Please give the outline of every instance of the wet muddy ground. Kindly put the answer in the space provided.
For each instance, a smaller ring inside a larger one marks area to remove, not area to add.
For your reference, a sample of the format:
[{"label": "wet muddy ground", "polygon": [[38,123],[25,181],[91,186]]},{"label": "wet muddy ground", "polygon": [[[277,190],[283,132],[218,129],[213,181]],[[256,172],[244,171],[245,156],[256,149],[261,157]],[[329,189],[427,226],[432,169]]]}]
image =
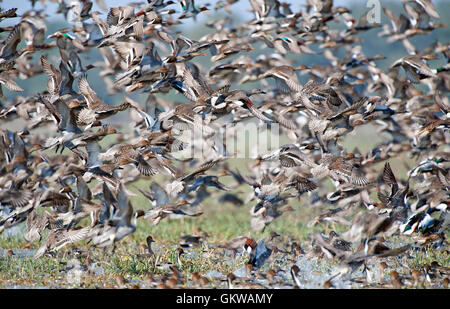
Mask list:
[{"label": "wet muddy ground", "polygon": [[[249,258],[245,252],[238,252],[234,259],[228,251],[208,243],[196,248],[185,248],[179,266],[176,257],[176,249],[180,246],[155,243],[152,248],[154,255],[145,254],[140,246],[125,242],[120,244],[112,254],[110,248],[105,250],[93,248],[83,243],[66,247],[60,251],[48,254],[38,259],[32,259],[37,247],[6,249],[0,249],[0,287],[8,289],[83,288],[228,288],[227,275],[231,273],[235,276],[233,287],[251,288],[290,289],[294,288],[311,289],[333,288],[342,289],[393,288],[445,288],[448,283],[449,266],[448,245],[426,250],[422,248],[412,246],[410,250],[399,256],[380,258],[375,257],[367,259],[366,264],[359,267],[351,273],[343,271],[343,264],[325,256],[315,255],[311,246],[303,245],[304,252],[296,255],[289,251],[289,240],[285,240],[285,247],[272,254],[262,267],[249,269],[245,266]],[[294,264],[300,269],[296,276],[296,283],[291,271]],[[207,279],[200,285],[196,279],[197,274]],[[397,286],[394,281],[396,272],[402,285]],[[10,239],[21,236],[18,228],[14,236],[9,235]],[[398,243],[389,243],[394,248],[404,244]],[[419,276],[415,278],[413,273],[414,270],[419,270]],[[269,277],[269,271],[274,275]]]}]

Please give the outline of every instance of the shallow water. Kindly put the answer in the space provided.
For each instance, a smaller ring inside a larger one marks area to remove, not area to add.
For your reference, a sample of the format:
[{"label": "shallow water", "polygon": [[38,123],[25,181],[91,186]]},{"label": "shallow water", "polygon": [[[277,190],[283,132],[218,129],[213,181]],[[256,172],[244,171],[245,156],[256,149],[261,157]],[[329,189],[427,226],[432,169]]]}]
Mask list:
[{"label": "shallow water", "polygon": [[[35,252],[35,250],[21,249],[13,249],[13,251],[14,257],[19,258],[34,256]],[[0,256],[7,256],[8,254],[8,250],[4,249],[0,249]]]},{"label": "shallow water", "polygon": [[0,234],[0,238],[4,238],[17,237],[24,234],[25,233],[26,225],[27,224],[21,223],[5,230],[1,233]]},{"label": "shallow water", "polygon": [[[328,280],[338,271],[338,267],[334,267],[326,266],[323,263],[319,264],[303,255],[301,255],[295,264],[299,267],[300,271],[297,276],[300,282],[300,288],[309,289],[318,289],[323,288],[323,283]],[[352,282],[341,277],[332,280],[333,286],[340,289],[348,289],[352,287]],[[363,275],[361,270],[356,270],[352,275],[352,277],[358,277]]]},{"label": "shallow water", "polygon": [[237,277],[246,277],[246,270],[243,266],[242,268],[240,268],[236,270],[235,270],[233,274]]},{"label": "shallow water", "polygon": [[30,286],[16,285],[13,285],[5,287],[8,289],[50,289],[50,287],[42,286]]},{"label": "shallow water", "polygon": [[216,270],[212,270],[210,271],[204,275],[207,278],[211,280],[219,279],[224,279],[226,276],[220,272]]},{"label": "shallow water", "polygon": [[94,275],[105,275],[105,271],[103,267],[100,266],[100,263],[96,262],[93,262],[89,267],[89,271]]},{"label": "shallow water", "polygon": [[[66,288],[82,286],[86,276],[109,276],[107,262],[101,260],[93,261],[86,269],[77,258],[69,259],[66,267],[54,278],[50,278],[50,274],[44,274],[44,277],[49,279],[50,284],[46,286],[39,285],[39,283],[26,286],[19,284],[14,284],[13,280],[5,283],[4,287],[13,289],[32,288],[40,289],[49,288]],[[276,254],[273,258],[268,260],[260,269],[255,269],[251,272],[250,281],[268,287],[276,289],[292,289],[295,285],[290,272],[292,261],[290,255]],[[299,255],[295,263],[300,270],[297,276],[300,289],[323,289],[323,284],[339,271],[339,266],[326,259],[320,260],[312,259],[304,255]],[[379,281],[390,282],[388,271],[383,274],[383,281],[379,276],[379,259],[373,258],[366,261],[371,273],[368,281],[363,284],[352,279],[367,278],[367,273],[363,271],[363,265],[349,276],[348,275],[332,279],[332,287],[340,289],[363,288],[380,288]],[[245,266],[235,269],[236,265],[241,265],[245,258],[239,260],[240,254],[235,260],[219,258],[218,256],[211,256],[222,263],[231,265],[237,282],[242,281],[248,281]],[[216,270],[211,270],[202,274],[211,282],[205,287],[227,288],[226,274]],[[137,284],[140,288],[155,288],[157,283],[139,279],[127,275],[127,287]],[[199,258],[204,258],[204,254],[210,254],[198,249],[185,249],[184,257],[193,262]],[[13,249],[14,258],[28,258],[34,256],[35,250],[23,249]],[[407,259],[412,258],[411,253],[401,257],[391,257],[388,264],[398,268],[398,265],[403,265]],[[266,278],[259,276],[271,268],[277,271],[273,283],[269,285]],[[161,253],[171,247],[176,248],[178,246],[156,245],[152,247],[156,254]],[[442,288],[442,280],[433,280],[433,284],[427,282],[427,287],[434,288]],[[184,287],[195,288],[189,274],[186,274]],[[159,270],[165,272],[170,272],[171,263],[161,263]],[[0,259],[6,260],[8,256],[8,249],[0,249]],[[397,243],[387,243],[393,247],[398,247],[402,245]],[[114,279],[107,279],[111,281],[109,286],[115,286]],[[140,247],[134,245],[132,249],[139,251]],[[101,287],[106,282],[96,283]],[[406,280],[408,287],[413,284]],[[16,234],[21,228],[17,227]]]}]

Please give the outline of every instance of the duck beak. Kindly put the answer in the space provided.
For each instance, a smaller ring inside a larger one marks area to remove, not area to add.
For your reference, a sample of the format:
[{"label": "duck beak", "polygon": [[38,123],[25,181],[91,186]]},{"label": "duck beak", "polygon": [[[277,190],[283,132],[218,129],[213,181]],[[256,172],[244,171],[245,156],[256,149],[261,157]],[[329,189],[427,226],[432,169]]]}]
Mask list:
[{"label": "duck beak", "polygon": [[437,55],[432,54],[429,54],[422,56],[422,58],[428,60],[432,60],[437,58]]},{"label": "duck beak", "polygon": [[298,65],[300,66],[296,66],[294,69],[295,71],[299,70],[310,69],[308,66],[304,65]]},{"label": "duck beak", "polygon": [[268,153],[261,156],[261,160],[267,160],[272,159],[278,156],[279,156],[279,155],[281,151],[281,149],[277,149],[273,151]]}]

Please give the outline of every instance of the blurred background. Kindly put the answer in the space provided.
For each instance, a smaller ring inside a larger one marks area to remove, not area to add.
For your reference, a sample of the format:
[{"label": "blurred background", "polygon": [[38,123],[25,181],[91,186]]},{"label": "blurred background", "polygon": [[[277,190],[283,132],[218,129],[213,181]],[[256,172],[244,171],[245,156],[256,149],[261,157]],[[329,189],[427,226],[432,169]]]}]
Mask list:
[{"label": "blurred background", "polygon": [[[217,30],[210,27],[205,26],[208,22],[219,21],[226,17],[232,18],[232,24],[238,26],[255,18],[248,0],[241,0],[231,5],[232,14],[227,13],[226,9],[215,9],[216,4],[220,1],[206,0],[198,0],[194,3],[199,7],[206,5],[210,10],[201,13],[195,18],[180,19],[180,24],[171,27],[172,31],[181,33],[191,39],[197,40]],[[369,57],[381,55],[386,58],[376,61],[377,66],[386,71],[397,59],[408,55],[400,40],[389,44],[386,37],[381,37],[377,34],[382,31],[382,26],[357,34],[362,40],[359,44],[362,48],[364,54]],[[121,92],[111,93],[102,78],[98,78],[99,68],[95,68],[88,71],[88,79],[91,86],[105,102],[111,105],[116,105],[122,103],[125,95],[143,105],[149,94],[140,90],[130,93]],[[59,3],[48,0],[35,2],[35,10],[41,10],[48,15],[46,22],[48,30],[46,37],[60,29],[74,26],[72,22],[66,20],[63,14],[57,12]],[[344,144],[350,152],[357,146],[362,151],[368,151],[377,143],[381,141],[381,136],[373,135],[373,126],[361,126],[344,140]],[[30,78],[17,81],[25,92],[13,92],[3,87],[7,101],[13,100],[19,96],[25,97],[46,90],[47,75],[39,74]],[[253,45],[255,49],[248,52],[243,52],[220,61],[212,62],[210,57],[197,57],[192,60],[206,74],[210,69],[219,64],[228,62],[244,54],[255,58],[260,55],[272,53],[276,50],[268,48],[262,41]],[[450,30],[448,26],[434,30],[424,35],[417,35],[409,38],[410,42],[419,49],[423,49],[437,41],[443,44],[448,43],[450,36]],[[295,61],[295,65],[329,65],[329,61],[323,56],[323,50],[319,48],[317,43],[308,46],[316,53],[296,55],[289,52],[286,57]],[[350,9],[352,16],[357,20],[373,8],[374,0],[334,0],[334,6],[344,6]],[[394,12],[397,16],[401,13],[406,14],[402,5],[402,1],[394,0],[382,0],[380,9],[381,25],[391,23],[381,8],[386,8]],[[32,9],[32,2],[23,0],[0,0],[0,8],[5,9],[18,7],[17,15],[21,15]],[[39,63],[39,59],[42,54],[46,55],[53,64],[58,65],[60,56],[57,48],[30,54],[33,63]],[[450,8],[449,1],[432,1],[440,15],[440,23],[446,23],[450,18]],[[91,48],[89,52],[80,54],[83,66],[103,60],[97,49]],[[157,93],[156,96],[175,103],[187,102],[186,98],[173,89],[165,94]],[[136,3],[145,5],[146,1],[136,2],[128,0],[103,0],[107,8]],[[126,124],[129,119],[128,113],[120,113],[107,119],[107,123]],[[283,0],[289,4],[293,13],[305,9],[306,0]],[[243,84],[233,83],[231,90],[259,88],[264,87],[258,82],[250,82]],[[347,29],[341,17],[328,23],[331,29]],[[167,7],[177,11],[169,17],[176,20],[181,13],[181,7],[177,0]],[[7,128],[15,130],[21,129],[26,124],[19,121],[12,124],[0,124],[0,128]],[[20,22],[20,17],[0,21],[0,27],[12,26]],[[108,11],[103,9],[93,0],[93,7],[91,11],[101,11],[100,17],[106,20]],[[444,64],[444,59],[441,57],[428,63],[431,68],[436,68]],[[343,48],[332,50],[336,56],[342,58],[348,51]],[[300,82],[306,83],[309,75],[298,73]],[[165,57],[170,51],[157,50],[161,57]],[[5,39],[9,32],[2,32],[0,36],[0,41]],[[418,83],[417,88],[426,91],[426,86]],[[23,39],[17,48],[26,47]],[[114,76],[109,76],[110,82],[114,82]],[[76,80],[72,87],[77,90]],[[377,93],[369,93],[365,95],[377,95]],[[282,138],[282,143],[289,141]],[[92,19],[86,21],[91,24]],[[70,0],[65,2],[70,5]],[[50,42],[50,38],[44,42]]]},{"label": "blurred background", "polygon": [[[181,24],[173,26],[174,31],[181,31],[186,36],[192,39],[197,40],[216,30],[204,25],[208,22],[222,19],[226,16],[231,17],[235,26],[254,19],[254,15],[248,0],[241,0],[231,5],[232,15],[228,14],[224,9],[214,10],[217,1],[211,0],[198,0],[194,2],[198,6],[208,5],[209,10],[198,15],[195,21],[191,18],[181,20]],[[386,38],[377,36],[377,33],[383,30],[379,27],[359,34],[364,53],[369,57],[379,54],[387,57],[376,62],[381,69],[386,70],[395,60],[408,55],[401,42],[387,43]],[[47,36],[60,29],[74,25],[65,20],[63,14],[57,14],[58,3],[45,0],[46,6],[40,1],[35,4],[35,9],[42,10],[48,15],[47,20],[48,31]],[[12,92],[7,89],[4,90],[5,95],[9,100],[18,95],[27,96],[45,90],[47,76],[41,74],[26,80],[18,80],[19,85],[26,91],[22,93]],[[449,26],[437,29],[425,35],[417,35],[409,39],[418,48],[423,48],[438,40],[442,43],[447,43],[450,38],[450,31]],[[353,16],[357,20],[371,9],[372,1],[358,0],[334,0],[334,6],[344,6],[350,9]],[[297,64],[318,65],[329,64],[318,47],[310,44],[311,49],[317,54],[288,55],[287,57],[294,59]],[[93,87],[106,102],[113,105],[123,102],[123,93],[117,94],[108,94],[102,79],[93,79],[89,81]],[[32,8],[32,2],[24,0],[2,0],[0,4],[1,8],[5,9],[18,7],[17,15],[21,15]],[[440,23],[446,23],[450,18],[450,8],[449,1],[435,0],[433,2],[441,18]],[[380,0],[381,6],[389,9],[397,15],[404,12],[401,1],[395,0]],[[47,51],[32,53],[33,62],[38,62],[42,53],[47,54],[52,63],[58,63],[59,55],[57,49]],[[80,55],[84,65],[102,60],[100,53],[93,48],[90,53]],[[196,57],[193,61],[206,71],[219,63],[210,63],[210,57]],[[266,48],[263,42],[256,44],[259,48],[249,52],[248,56],[255,56],[266,53],[271,53],[275,50]],[[283,0],[290,4],[291,11],[296,12],[304,9],[305,1],[301,0]],[[129,4],[130,0],[103,0],[108,8]],[[14,25],[20,21],[20,17],[0,21],[0,27],[10,26]],[[139,92],[126,94],[139,102],[145,101],[147,94]],[[169,100],[185,100],[185,98],[171,90],[165,97]],[[167,7],[177,10],[171,17],[175,19],[181,14],[181,8],[178,2],[175,3]],[[101,12],[100,17],[106,19],[107,11],[101,9],[94,0],[92,10]],[[338,23],[333,22],[329,23],[330,27],[340,29],[346,29],[341,18]],[[442,64],[442,59],[429,62],[430,68],[435,68]],[[381,9],[381,24],[391,23]],[[258,85],[250,83],[242,85],[242,89],[258,87]],[[341,57],[347,52],[342,48],[337,51],[337,56]],[[4,40],[9,32],[2,32],[0,36],[0,40]],[[89,75],[95,76],[99,69],[89,70]],[[307,81],[307,75],[298,76],[303,83]],[[242,53],[221,61],[226,62],[231,60],[235,57],[239,57]],[[25,45],[23,39],[18,48],[23,48]],[[73,86],[76,90],[76,82]],[[138,3],[147,3],[143,1]]]}]

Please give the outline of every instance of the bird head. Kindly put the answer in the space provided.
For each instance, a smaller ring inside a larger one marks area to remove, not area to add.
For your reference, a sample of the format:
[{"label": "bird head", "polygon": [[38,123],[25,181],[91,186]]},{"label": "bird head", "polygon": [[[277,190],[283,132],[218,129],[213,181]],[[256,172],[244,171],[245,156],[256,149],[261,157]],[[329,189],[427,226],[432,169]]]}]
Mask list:
[{"label": "bird head", "polygon": [[244,249],[249,255],[256,247],[256,243],[252,238],[248,237],[247,237],[245,242],[244,245]]},{"label": "bird head", "polygon": [[[145,215],[145,212],[144,211],[140,209],[141,210],[137,210],[136,213],[136,218],[140,217]],[[149,237],[151,237],[150,235]]]},{"label": "bird head", "polygon": [[147,244],[149,247],[151,243],[154,242],[155,242],[152,236],[150,234],[146,239]]}]

